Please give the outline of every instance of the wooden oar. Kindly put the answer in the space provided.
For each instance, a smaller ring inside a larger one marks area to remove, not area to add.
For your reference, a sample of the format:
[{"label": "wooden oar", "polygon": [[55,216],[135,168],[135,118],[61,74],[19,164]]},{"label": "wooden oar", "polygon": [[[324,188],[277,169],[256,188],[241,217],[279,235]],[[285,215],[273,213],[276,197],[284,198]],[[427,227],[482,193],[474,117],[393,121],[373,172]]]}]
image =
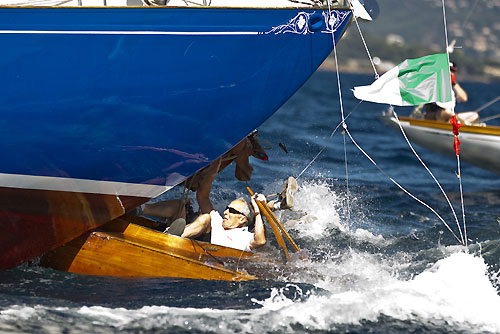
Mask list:
[{"label": "wooden oar", "polygon": [[[267,213],[279,228],[296,252],[299,252],[300,250],[299,248],[291,237],[284,228],[272,211],[267,204],[268,203],[260,202],[262,203],[264,208],[267,212]],[[250,192],[252,190],[248,188]]]},{"label": "wooden oar", "polygon": [[270,217],[271,217],[290,243],[296,252],[300,251],[300,250],[291,237],[287,232],[266,203],[263,203],[264,208],[267,212]]},{"label": "wooden oar", "polygon": [[[277,240],[279,246],[282,248],[286,258],[283,260],[287,261],[291,259],[290,258],[286,245],[282,236],[277,226],[277,225],[273,219],[269,214],[268,210],[266,210],[267,204],[260,201],[256,200],[257,204],[258,205],[261,212],[266,218],[268,221],[274,233]],[[247,190],[250,194],[252,196],[254,195],[253,191],[248,187],[247,186]]]}]

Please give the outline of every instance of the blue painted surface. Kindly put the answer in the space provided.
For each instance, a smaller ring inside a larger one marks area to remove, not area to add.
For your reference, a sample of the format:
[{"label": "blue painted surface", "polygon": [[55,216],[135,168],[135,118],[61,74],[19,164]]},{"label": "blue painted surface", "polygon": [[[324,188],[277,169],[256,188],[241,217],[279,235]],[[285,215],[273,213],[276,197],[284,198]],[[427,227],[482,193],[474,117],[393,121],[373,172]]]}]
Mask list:
[{"label": "blue painted surface", "polygon": [[[274,113],[308,78],[332,50],[332,38],[326,22],[318,31],[318,14],[324,17],[325,11],[290,9],[102,8],[0,8],[0,15],[1,75],[0,88],[0,147],[2,154],[0,173],[53,176],[163,185],[174,185],[229,149]],[[130,33],[139,31],[174,32],[178,35],[139,35]],[[336,39],[341,34],[350,17],[350,12],[336,26]],[[314,20],[304,26],[299,13],[306,19],[312,15]],[[51,31],[59,33],[30,33],[34,31]],[[72,34],[60,34],[64,31],[80,31]],[[195,34],[231,32],[235,34]],[[253,36],[241,32],[259,32]],[[116,32],[112,34],[95,33],[104,31]]]}]

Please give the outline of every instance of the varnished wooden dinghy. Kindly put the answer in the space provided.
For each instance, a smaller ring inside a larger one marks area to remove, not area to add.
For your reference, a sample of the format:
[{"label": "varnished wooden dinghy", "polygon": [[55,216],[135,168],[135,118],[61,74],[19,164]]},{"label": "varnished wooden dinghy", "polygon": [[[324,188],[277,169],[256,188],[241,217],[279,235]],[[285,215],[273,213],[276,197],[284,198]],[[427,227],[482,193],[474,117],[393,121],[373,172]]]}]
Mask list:
[{"label": "varnished wooden dinghy", "polygon": [[252,253],[184,238],[162,233],[152,229],[154,222],[141,217],[121,217],[105,225],[102,229],[88,233],[44,255],[41,260],[42,265],[56,269],[75,273],[91,275],[134,277],[170,277],[217,280],[239,281],[257,279],[257,277],[242,272],[229,269],[224,266],[221,260],[225,258],[245,259],[251,257]]}]

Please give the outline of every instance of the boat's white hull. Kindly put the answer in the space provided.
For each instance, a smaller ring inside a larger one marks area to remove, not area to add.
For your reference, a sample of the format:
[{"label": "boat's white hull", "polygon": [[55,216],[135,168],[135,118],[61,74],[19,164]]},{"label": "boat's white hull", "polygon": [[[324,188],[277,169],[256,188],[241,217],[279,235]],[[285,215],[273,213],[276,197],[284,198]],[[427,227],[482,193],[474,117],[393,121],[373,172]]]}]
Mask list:
[{"label": "boat's white hull", "polygon": [[[464,126],[460,130],[459,140],[461,141],[460,150],[460,156],[461,160],[500,175],[500,129],[496,127]],[[415,144],[440,154],[453,158],[455,157],[455,152],[453,148],[454,136],[451,130],[451,125],[446,123],[426,120],[415,120],[408,118],[400,118],[401,124],[409,140]],[[391,116],[385,116],[381,118],[384,123],[399,131],[399,126],[396,119]]]}]

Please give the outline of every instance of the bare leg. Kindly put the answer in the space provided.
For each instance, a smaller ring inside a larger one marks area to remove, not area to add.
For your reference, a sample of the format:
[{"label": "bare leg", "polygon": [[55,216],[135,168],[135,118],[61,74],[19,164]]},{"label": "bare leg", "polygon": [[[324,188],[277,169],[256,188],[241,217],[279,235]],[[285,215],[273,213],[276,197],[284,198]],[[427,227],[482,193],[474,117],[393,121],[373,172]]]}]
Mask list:
[{"label": "bare leg", "polygon": [[467,124],[471,124],[478,120],[479,116],[480,115],[476,112],[463,112],[457,114],[457,118],[463,123]]},{"label": "bare leg", "polygon": [[[171,199],[173,200],[161,201],[145,205],[142,211],[142,214],[174,220],[174,219],[181,218],[186,219],[186,210],[185,203],[179,199]],[[205,169],[201,175],[201,180],[199,188],[196,194],[197,199],[201,213],[208,213],[213,210],[213,206],[209,199],[212,183],[219,169],[222,160],[219,158],[212,163],[207,169]]]},{"label": "bare leg", "polygon": [[221,157],[212,163],[205,171],[199,187],[196,193],[196,196],[201,214],[201,215],[197,217],[195,221],[185,227],[182,237],[190,238],[194,238],[211,231],[211,217],[209,213],[214,209],[209,197],[213,181],[220,167],[221,161]]},{"label": "bare leg", "polygon": [[212,184],[215,177],[219,169],[221,162],[221,157],[212,163],[204,172],[204,176],[196,193],[196,196],[199,207],[201,213],[209,213],[214,209],[209,197],[210,195]]},{"label": "bare leg", "polygon": [[[186,219],[186,210],[181,200],[177,199],[162,201],[150,204],[146,204],[143,211],[143,214],[148,215],[170,219],[182,218]],[[182,205],[181,211],[178,209]]]}]

